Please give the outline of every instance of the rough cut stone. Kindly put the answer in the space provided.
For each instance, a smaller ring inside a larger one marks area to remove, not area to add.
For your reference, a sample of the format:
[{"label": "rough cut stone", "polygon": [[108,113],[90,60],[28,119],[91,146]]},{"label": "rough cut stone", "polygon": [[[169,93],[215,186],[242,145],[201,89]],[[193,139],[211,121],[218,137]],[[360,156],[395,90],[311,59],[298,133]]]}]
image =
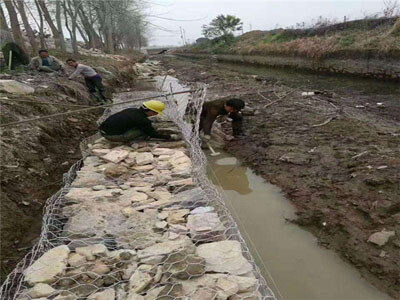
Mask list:
[{"label": "rough cut stone", "polygon": [[172,188],[176,187],[185,186],[190,186],[194,184],[192,178],[186,178],[188,179],[183,179],[170,182],[168,184],[169,187],[174,187]]},{"label": "rough cut stone", "polygon": [[165,229],[168,225],[168,223],[164,221],[159,221],[161,222],[157,222],[155,225],[157,229]]},{"label": "rough cut stone", "polygon": [[126,299],[127,300],[145,300],[147,299],[143,296],[136,293],[130,293]]},{"label": "rough cut stone", "polygon": [[162,200],[170,200],[172,196],[172,194],[170,192],[166,191],[157,191],[157,190],[153,192],[149,192],[146,194],[153,198],[159,201]]},{"label": "rough cut stone", "polygon": [[58,275],[62,274],[65,270],[67,266],[68,257],[70,250],[67,245],[63,245],[54,248],[48,251],[24,271],[25,279],[29,284],[33,285],[37,283],[51,283],[55,281]]},{"label": "rough cut stone", "polygon": [[68,265],[72,267],[75,267],[80,266],[86,263],[86,257],[77,253],[72,253],[69,257],[68,261]]},{"label": "rough cut stone", "polygon": [[100,185],[104,185],[110,182],[105,178],[105,176],[104,175],[100,173],[83,171],[78,171],[77,173],[77,177],[71,185],[73,187],[92,187]]},{"label": "rough cut stone", "polygon": [[126,183],[128,184],[132,187],[152,187],[153,184],[148,182],[140,181],[134,181]]},{"label": "rough cut stone", "polygon": [[207,198],[203,190],[199,187],[196,188],[178,193],[174,195],[174,201],[175,199],[178,201],[185,202],[189,205],[192,203],[197,203],[195,204],[201,203],[202,200],[207,200]]},{"label": "rough cut stone", "polygon": [[167,222],[171,224],[175,224],[186,223],[185,216],[188,215],[190,211],[187,209],[180,209],[182,210],[170,211],[168,214]]},{"label": "rough cut stone", "polygon": [[76,300],[79,298],[76,295],[70,292],[63,292],[55,298],[53,299],[56,300]]},{"label": "rough cut stone", "polygon": [[124,174],[128,172],[128,168],[125,167],[121,165],[120,165],[115,164],[111,165],[106,168],[105,167],[104,173],[106,176],[114,178],[115,177],[119,177]]},{"label": "rough cut stone", "polygon": [[100,156],[101,157],[107,154],[112,150],[108,149],[93,149],[91,150],[92,154],[93,154],[97,156]]},{"label": "rough cut stone", "polygon": [[388,231],[382,230],[381,232],[377,232],[373,234],[368,238],[368,242],[373,243],[381,247],[385,245],[389,240],[391,237],[395,236],[395,231]]},{"label": "rough cut stone", "polygon": [[113,289],[106,289],[106,290],[91,295],[86,299],[91,300],[115,300],[115,290]]},{"label": "rough cut stone", "polygon": [[157,148],[152,150],[153,155],[159,156],[163,155],[167,155],[170,156],[174,154],[175,152],[176,151],[168,148]]},{"label": "rough cut stone", "polygon": [[187,238],[187,237],[183,239],[178,241],[169,241],[161,243],[156,244],[154,245],[138,251],[138,258],[141,259],[147,258],[147,257],[163,255],[168,255],[179,250],[187,249],[188,251],[189,252],[194,250],[194,246],[192,242],[189,238]]},{"label": "rough cut stone", "polygon": [[84,203],[88,201],[92,201],[106,199],[112,197],[114,197],[120,193],[121,193],[121,189],[110,189],[98,191],[94,191],[90,188],[71,188],[67,195],[65,196],[66,200],[73,202],[80,203]]},{"label": "rough cut stone", "polygon": [[148,152],[141,152],[143,153],[138,153],[136,156],[136,163],[138,166],[142,166],[145,165],[150,164],[154,161],[154,157],[152,153]]},{"label": "rough cut stone", "polygon": [[240,243],[237,241],[227,241],[223,241],[205,244],[198,246],[196,251],[199,256],[205,258],[206,262],[206,271],[209,272],[227,273],[235,275],[243,275],[253,270],[251,264],[243,257]]},{"label": "rough cut stone", "polygon": [[108,153],[106,155],[102,156],[103,159],[114,163],[116,164],[128,157],[129,153],[129,151],[121,149],[116,149],[112,150]]},{"label": "rough cut stone", "polygon": [[97,186],[93,186],[92,189],[92,190],[97,191],[105,190],[107,189],[106,186],[102,185],[95,185]]},{"label": "rough cut stone", "polygon": [[150,171],[154,169],[156,167],[153,165],[145,165],[141,166],[136,166],[131,169],[133,169],[139,172],[145,173]]},{"label": "rough cut stone", "polygon": [[107,255],[108,253],[108,251],[105,245],[103,244],[94,244],[96,245],[92,245],[85,247],[80,247],[75,249],[76,253],[77,253],[86,257],[87,260],[91,261],[96,259],[96,257],[103,257]]},{"label": "rough cut stone", "polygon": [[46,297],[52,295],[55,291],[55,289],[50,286],[51,285],[41,283],[37,283],[33,288],[29,290],[28,295],[32,297],[33,298],[37,298]]},{"label": "rough cut stone", "polygon": [[179,224],[173,225],[175,224],[172,224],[169,226],[169,230],[172,232],[179,234],[185,234],[189,231],[187,227],[183,225]]},{"label": "rough cut stone", "polygon": [[134,273],[129,280],[129,285],[130,293],[140,293],[145,290],[152,280],[152,277],[147,273],[143,272],[139,269],[137,269]]},{"label": "rough cut stone", "polygon": [[172,277],[183,280],[189,279],[194,277],[203,275],[205,272],[205,259],[194,254],[189,254],[184,251],[174,253],[170,254],[164,262],[163,267],[164,273],[172,274]]},{"label": "rough cut stone", "polygon": [[122,196],[120,196],[120,200],[122,201],[126,201],[131,203],[134,202],[140,202],[144,201],[148,199],[148,195],[146,193],[138,192],[132,189],[133,190],[128,190],[124,192]]},{"label": "rough cut stone", "polygon": [[4,92],[12,94],[31,94],[35,92],[35,89],[31,87],[30,86],[14,80],[0,80],[0,92]]},{"label": "rough cut stone", "polygon": [[225,236],[224,233],[226,229],[221,222],[219,218],[217,213],[205,213],[203,214],[193,215],[189,215],[187,221],[187,227],[190,231],[190,235],[194,241],[200,241],[204,242],[225,240]]},{"label": "rough cut stone", "polygon": [[219,278],[216,283],[216,287],[218,290],[217,294],[220,299],[226,299],[231,296],[235,294],[239,291],[239,285],[234,281],[227,280],[226,278]]},{"label": "rough cut stone", "polygon": [[206,207],[198,207],[192,210],[190,213],[192,215],[202,214],[212,212],[214,211],[214,207],[208,206]]}]

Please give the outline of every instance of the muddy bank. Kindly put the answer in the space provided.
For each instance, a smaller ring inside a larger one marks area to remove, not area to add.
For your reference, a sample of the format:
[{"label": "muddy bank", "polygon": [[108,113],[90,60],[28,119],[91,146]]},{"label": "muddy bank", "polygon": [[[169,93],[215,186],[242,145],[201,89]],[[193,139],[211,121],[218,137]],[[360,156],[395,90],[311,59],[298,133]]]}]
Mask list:
[{"label": "muddy bank", "polygon": [[218,62],[223,62],[247,64],[257,66],[295,69],[298,70],[307,70],[316,72],[357,76],[366,78],[387,79],[400,81],[400,60],[397,58],[382,58],[382,59],[370,57],[354,58],[327,58],[315,59],[304,57],[272,55],[265,55],[261,56],[257,55],[216,54],[215,55],[191,53],[179,53],[179,56],[199,59],[212,59]]},{"label": "muddy bank", "polygon": [[[367,94],[350,87],[336,90],[332,87],[331,91],[308,97],[302,97],[301,92],[308,89],[307,83],[301,83],[301,90],[290,88],[281,82],[256,81],[254,77],[225,69],[220,65],[203,63],[199,64],[172,58],[163,58],[166,69],[175,68],[177,77],[188,83],[201,81],[209,84],[209,99],[225,96],[242,97],[250,107],[245,114],[245,135],[227,144],[227,150],[237,156],[264,178],[281,187],[297,209],[297,222],[315,234],[323,246],[334,249],[347,261],[353,264],[368,281],[395,298],[399,298],[400,224],[400,202],[399,195],[400,167],[398,101],[398,92],[394,92],[389,96],[383,93]],[[374,233],[383,232],[395,233],[380,246],[374,243]],[[370,107],[365,107],[365,103],[375,103]],[[383,102],[382,106],[377,107],[376,102]]]},{"label": "muddy bank", "polygon": [[[1,277],[2,281],[37,240],[40,234],[42,209],[46,199],[57,191],[62,183],[62,176],[81,156],[79,145],[82,139],[93,134],[97,129],[96,121],[103,109],[97,109],[77,115],[70,115],[53,119],[49,119],[2,128],[1,133],[1,263]],[[76,81],[68,81],[65,77],[43,74],[16,73],[11,75],[1,74],[0,79],[13,80],[24,82],[35,89],[34,94],[22,95],[0,92],[1,123],[4,124],[38,116],[43,116],[77,109],[95,104],[95,100],[91,98],[82,80]],[[95,65],[105,67],[103,75],[111,93],[113,89],[133,80],[132,72],[128,75],[121,67],[118,71],[119,63],[104,59]],[[90,60],[80,57],[87,64]],[[127,69],[131,61],[125,61]],[[53,105],[41,104],[45,102]]]}]

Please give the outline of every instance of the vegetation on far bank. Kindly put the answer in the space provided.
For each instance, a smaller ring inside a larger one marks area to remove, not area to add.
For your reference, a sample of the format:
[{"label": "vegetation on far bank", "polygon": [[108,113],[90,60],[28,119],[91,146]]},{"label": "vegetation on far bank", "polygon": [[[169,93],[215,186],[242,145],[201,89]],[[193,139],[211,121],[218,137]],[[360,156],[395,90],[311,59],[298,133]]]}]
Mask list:
[{"label": "vegetation on far bank", "polygon": [[364,55],[370,57],[400,57],[400,18],[396,17],[385,18],[358,20],[306,29],[279,29],[268,31],[251,31],[237,37],[230,34],[211,39],[201,39],[201,42],[180,49],[177,51],[197,53],[224,54],[255,55],[281,55],[306,57],[316,59],[331,57],[359,57]]}]

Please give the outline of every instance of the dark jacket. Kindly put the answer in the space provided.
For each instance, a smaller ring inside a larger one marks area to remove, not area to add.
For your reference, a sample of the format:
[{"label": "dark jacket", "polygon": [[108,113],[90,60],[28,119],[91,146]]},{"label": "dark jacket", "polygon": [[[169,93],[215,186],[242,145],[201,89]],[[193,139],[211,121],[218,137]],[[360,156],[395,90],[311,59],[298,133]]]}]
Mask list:
[{"label": "dark jacket", "polygon": [[203,104],[202,112],[200,118],[200,128],[204,133],[206,135],[210,135],[211,131],[212,125],[216,118],[220,115],[228,115],[232,119],[232,123],[233,135],[237,135],[241,133],[242,123],[242,119],[243,119],[241,115],[237,113],[228,113],[225,109],[226,98],[219,100],[211,101]]},{"label": "dark jacket", "polygon": [[142,108],[128,108],[110,116],[100,125],[99,129],[108,135],[120,135],[131,129],[137,129],[141,130],[144,134],[150,137],[160,139],[170,139],[170,135],[164,135],[157,132],[153,127],[145,112]]}]

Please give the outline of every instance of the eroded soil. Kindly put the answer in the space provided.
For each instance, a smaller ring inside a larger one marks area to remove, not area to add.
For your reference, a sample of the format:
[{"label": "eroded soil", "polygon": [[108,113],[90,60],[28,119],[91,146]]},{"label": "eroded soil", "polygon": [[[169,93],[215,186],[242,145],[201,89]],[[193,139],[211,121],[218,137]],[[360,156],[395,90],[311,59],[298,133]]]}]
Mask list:
[{"label": "eroded soil", "polygon": [[[74,114],[1,128],[0,154],[1,180],[1,282],[39,239],[42,220],[42,211],[47,198],[54,194],[63,184],[62,179],[64,174],[81,156],[79,145],[84,138],[93,135],[97,130],[96,120],[103,114],[103,109],[99,108],[84,113]],[[52,74],[44,74],[20,72],[13,74],[0,74],[0,79],[12,79],[25,82],[35,88],[35,93],[30,95],[20,95],[5,93],[0,93],[0,118],[1,124],[84,108],[96,104],[96,100],[90,96],[82,79],[70,81],[65,77]],[[105,68],[111,73],[102,74],[110,94],[116,87],[131,86],[136,76],[131,68],[135,61],[116,62],[111,59],[100,59],[88,57],[79,57],[82,62]],[[53,104],[40,104],[44,102]]]},{"label": "eroded soil", "polygon": [[[369,94],[352,87],[351,82],[346,87],[340,86],[309,97],[302,97],[301,92],[310,90],[312,83],[290,84],[270,78],[264,80],[203,61],[195,62],[169,57],[156,57],[161,59],[165,68],[175,70],[174,76],[189,84],[208,83],[208,98],[212,99],[229,96],[239,97],[246,101],[244,135],[229,142],[226,148],[268,181],[281,187],[290,201],[296,206],[298,218],[294,221],[314,233],[318,238],[321,245],[335,250],[346,260],[353,264],[367,280],[396,299],[400,298],[400,112],[400,91]],[[371,234],[385,230],[397,233],[381,248],[367,241]]]}]

